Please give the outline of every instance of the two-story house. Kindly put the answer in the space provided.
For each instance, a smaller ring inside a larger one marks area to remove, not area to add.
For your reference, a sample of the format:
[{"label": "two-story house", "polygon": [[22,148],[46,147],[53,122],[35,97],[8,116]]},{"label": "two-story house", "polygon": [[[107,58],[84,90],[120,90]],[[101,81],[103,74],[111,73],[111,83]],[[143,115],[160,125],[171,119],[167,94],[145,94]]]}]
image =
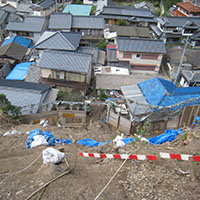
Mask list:
[{"label": "two-story house", "polygon": [[41,56],[38,66],[40,69],[40,82],[52,85],[59,89],[69,92],[77,91],[84,95],[88,89],[91,77],[92,65],[92,56],[88,54],[84,54],[75,52],[59,51],[44,51]]},{"label": "two-story house", "polygon": [[116,24],[120,22],[120,18],[121,19],[125,20],[127,23],[134,25],[141,26],[149,26],[149,24],[154,23],[155,23],[154,14],[148,9],[139,8],[135,8],[130,6],[123,7],[117,6],[104,6],[102,10],[99,15],[103,17],[104,18],[105,24]]},{"label": "two-story house", "polygon": [[8,30],[11,37],[16,35],[23,36],[33,41],[33,43],[36,43],[40,36],[47,28],[47,21],[45,17],[39,16],[26,16],[23,21],[10,21],[7,26],[6,30]]},{"label": "two-story house", "polygon": [[162,40],[135,38],[118,38],[115,42],[116,47],[117,59],[120,61],[129,61],[131,68],[132,72],[135,71],[139,71],[158,72],[160,69],[161,64],[162,60],[164,54],[166,54],[166,50],[164,42]]},{"label": "two-story house", "polygon": [[94,16],[73,16],[72,23],[72,31],[75,32],[81,32],[82,34],[81,45],[84,46],[96,46],[97,43],[102,39],[103,39],[104,21],[102,17]]},{"label": "two-story house", "polygon": [[178,2],[176,5],[175,9],[172,9],[170,13],[173,16],[183,16],[187,17],[196,16],[200,16],[200,7],[191,3],[191,1],[187,2]]}]

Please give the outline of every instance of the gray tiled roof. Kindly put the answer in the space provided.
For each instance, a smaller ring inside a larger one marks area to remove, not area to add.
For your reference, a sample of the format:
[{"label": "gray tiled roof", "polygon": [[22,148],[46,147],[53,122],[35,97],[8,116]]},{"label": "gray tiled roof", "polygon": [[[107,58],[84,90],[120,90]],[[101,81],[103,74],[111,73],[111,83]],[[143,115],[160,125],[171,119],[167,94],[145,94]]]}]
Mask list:
[{"label": "gray tiled roof", "polygon": [[83,73],[87,73],[89,69],[90,64],[92,57],[91,55],[78,53],[67,52],[55,51],[44,51],[41,56],[40,60],[39,61],[39,65],[37,65],[41,68],[45,68],[57,70],[66,71],[76,72]]},{"label": "gray tiled roof", "polygon": [[154,16],[150,10],[148,9],[142,9],[131,7],[107,7],[109,6],[105,7],[104,6],[103,10],[101,14],[114,15],[120,16],[118,15],[124,16],[128,16],[132,17],[135,16],[148,17],[152,17]]},{"label": "gray tiled roof", "polygon": [[185,25],[187,21],[188,22],[191,22],[197,25],[197,27],[200,27],[200,17],[176,17],[168,16],[170,17],[166,17],[166,21],[167,21],[165,25],[165,26],[174,27],[181,27]]},{"label": "gray tiled roof", "polygon": [[162,40],[146,39],[126,38],[118,38],[117,43],[119,52],[120,51],[134,52],[153,53],[161,53],[165,54],[166,52],[166,50],[164,42]]},{"label": "gray tiled roof", "polygon": [[45,22],[45,17],[37,16],[29,16],[25,17],[24,21],[10,21],[8,24],[6,29],[8,30],[15,31],[24,31],[35,32],[39,32],[39,33],[41,32]]},{"label": "gray tiled roof", "polygon": [[46,9],[50,7],[51,6],[57,2],[54,0],[43,0],[41,1],[36,5],[38,5],[44,9]]},{"label": "gray tiled roof", "polygon": [[99,53],[99,49],[98,48],[90,47],[79,47],[79,52],[83,53],[87,53],[92,55],[92,62],[97,64],[98,62]]},{"label": "gray tiled roof", "polygon": [[[60,50],[75,50],[78,48],[82,34],[81,36],[81,33],[63,32],[49,32],[53,34],[43,40],[41,38],[41,41],[37,43],[35,47],[38,49],[43,49]],[[47,32],[44,32],[42,36],[40,37],[42,38]]]},{"label": "gray tiled roof", "polygon": [[64,30],[66,29],[69,30],[71,29],[72,21],[72,15],[69,13],[52,13],[50,17],[49,24],[49,29]]},{"label": "gray tiled roof", "polygon": [[40,68],[39,68],[34,64],[30,65],[30,66],[28,70],[28,72],[25,78],[25,82],[28,82],[39,83],[40,75]]},{"label": "gray tiled roof", "polygon": [[94,16],[73,16],[73,19],[72,28],[78,28],[82,29],[80,28],[87,29],[104,29],[104,19],[102,17]]},{"label": "gray tiled roof", "polygon": [[190,82],[195,83],[196,82],[200,82],[200,71],[199,70],[197,71],[193,71],[183,70],[182,73],[185,78]]}]

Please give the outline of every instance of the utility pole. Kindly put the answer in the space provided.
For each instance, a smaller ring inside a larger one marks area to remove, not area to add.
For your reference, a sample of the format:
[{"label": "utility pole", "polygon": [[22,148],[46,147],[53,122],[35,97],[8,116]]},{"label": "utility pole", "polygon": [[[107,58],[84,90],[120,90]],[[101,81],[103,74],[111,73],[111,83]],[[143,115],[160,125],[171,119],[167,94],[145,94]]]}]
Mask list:
[{"label": "utility pole", "polygon": [[57,14],[58,10],[57,0],[55,0],[56,2],[56,12]]},{"label": "utility pole", "polygon": [[177,82],[179,77],[181,68],[185,54],[186,49],[189,42],[189,36],[187,36],[187,38],[184,48],[180,62],[178,67],[176,77],[174,81],[175,86]]}]

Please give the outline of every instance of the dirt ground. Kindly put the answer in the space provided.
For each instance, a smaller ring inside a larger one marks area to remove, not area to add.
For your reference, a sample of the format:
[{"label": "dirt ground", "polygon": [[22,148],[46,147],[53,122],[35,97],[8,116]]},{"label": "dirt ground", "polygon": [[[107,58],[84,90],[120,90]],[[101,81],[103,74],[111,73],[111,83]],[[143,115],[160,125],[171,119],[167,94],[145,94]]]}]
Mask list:
[{"label": "dirt ground", "polygon": [[[36,129],[47,130],[53,134],[57,138],[65,139],[70,138],[73,144],[69,145],[61,145],[53,146],[57,149],[62,149],[66,155],[70,166],[74,170],[47,186],[40,198],[41,191],[35,195],[30,199],[55,200],[94,200],[95,198],[104,187],[118,169],[124,160],[115,159],[89,158],[78,156],[78,152],[103,153],[115,153],[115,149],[110,143],[100,147],[91,147],[81,146],[75,142],[80,139],[90,138],[100,142],[103,141],[113,140],[119,133],[106,124],[95,122],[86,128],[82,127],[78,128],[59,128],[55,126],[43,127],[40,125],[15,125],[7,123],[7,127],[1,127],[0,144],[0,199],[5,200],[24,200],[32,193],[51,179],[62,173],[68,168],[64,161],[56,165],[52,164],[48,165],[43,163],[42,156],[26,170],[17,174],[9,174],[23,169],[32,163],[41,154],[42,150],[47,148],[47,146],[40,146],[30,149],[25,149],[25,143],[28,136],[26,132]],[[144,161],[128,160],[111,183],[98,199],[111,200],[121,200],[125,199],[130,200],[181,200],[186,199],[195,200],[200,199],[199,186],[200,188],[200,162],[193,163],[196,179],[195,181],[191,181],[189,170],[189,162],[166,159],[159,159],[156,161]],[[119,153],[130,153],[144,155],[154,154],[158,156],[160,152],[190,154],[196,154],[200,153],[200,139],[199,128],[187,131],[188,139],[184,141],[181,136],[178,136],[175,141],[161,145],[155,146],[141,142],[136,142],[119,149]],[[22,133],[18,135],[2,136],[6,131],[14,129]]]}]

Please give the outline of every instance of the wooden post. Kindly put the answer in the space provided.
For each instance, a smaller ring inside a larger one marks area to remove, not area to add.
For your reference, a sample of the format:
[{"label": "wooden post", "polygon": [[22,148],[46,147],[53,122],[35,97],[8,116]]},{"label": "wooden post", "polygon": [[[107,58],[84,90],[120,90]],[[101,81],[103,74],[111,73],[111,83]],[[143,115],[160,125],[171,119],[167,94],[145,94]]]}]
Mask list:
[{"label": "wooden post", "polygon": [[196,178],[194,169],[194,165],[192,164],[194,164],[193,159],[193,157],[190,157],[189,159],[189,163],[190,173],[191,181],[194,182],[196,181]]}]

